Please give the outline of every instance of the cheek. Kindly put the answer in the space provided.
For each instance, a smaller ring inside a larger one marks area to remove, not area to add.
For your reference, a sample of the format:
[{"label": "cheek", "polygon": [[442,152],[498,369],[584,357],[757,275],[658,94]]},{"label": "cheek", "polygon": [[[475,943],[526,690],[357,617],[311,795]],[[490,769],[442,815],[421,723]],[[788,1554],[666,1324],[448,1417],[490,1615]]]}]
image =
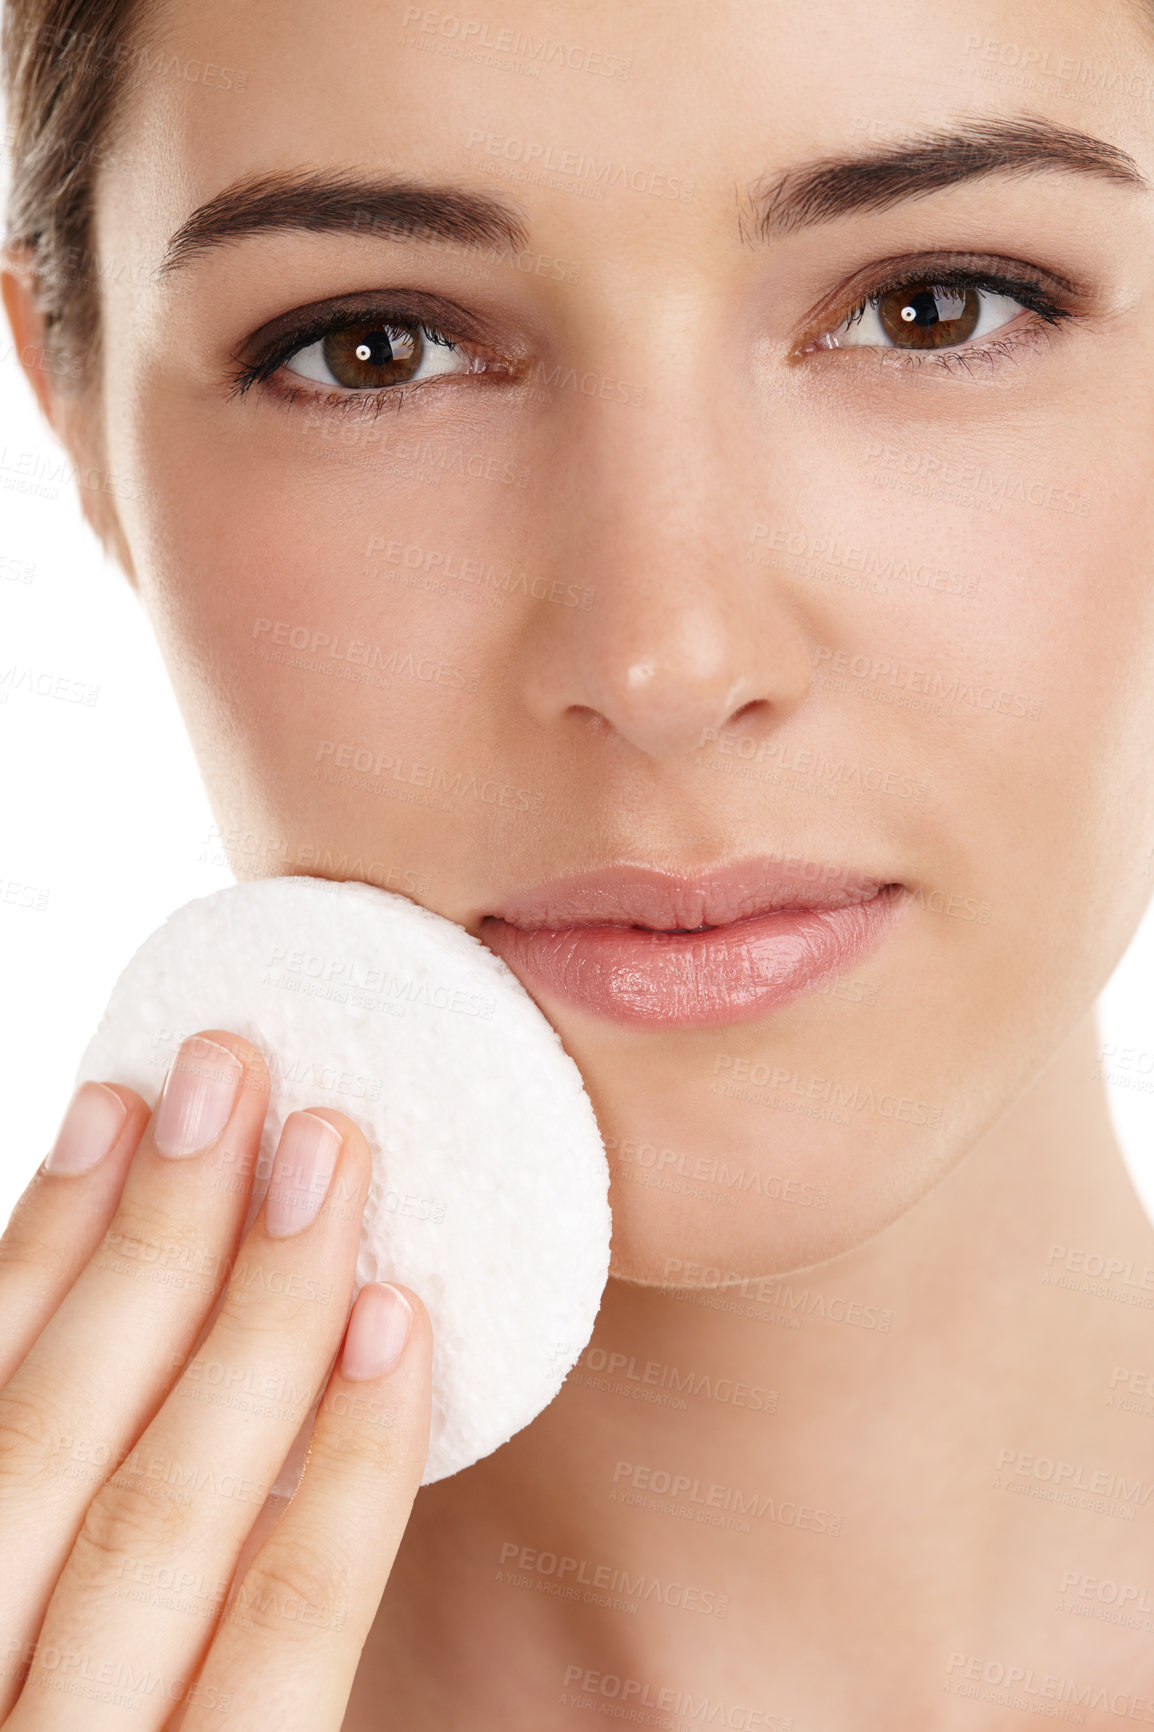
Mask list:
[{"label": "cheek", "polygon": [[506,713],[516,700],[508,678],[514,643],[537,602],[539,583],[518,558],[514,544],[528,490],[524,465],[465,436],[402,434],[398,422],[382,417],[380,423],[342,430],[316,422],[291,438],[270,436],[243,452],[215,439],[155,438],[140,446],[148,507],[132,526],[144,594],[211,793],[230,823],[308,842],[380,848],[408,864],[439,858],[438,881],[452,907],[446,865],[466,830],[490,829],[499,847],[509,813],[527,807],[522,787],[510,792]]},{"label": "cheek", "polygon": [[[786,492],[790,505],[767,514],[753,556],[805,598],[815,650],[815,718],[824,692],[845,747],[866,743],[886,771],[914,771],[926,791],[925,822],[916,853],[960,890],[974,889],[1026,938],[1063,920],[1076,954],[1113,955],[1136,919],[1133,860],[1147,848],[1154,820],[1154,680],[1154,585],[1149,581],[1154,509],[1139,455],[1150,443],[1149,409],[1132,422],[1112,414],[1102,427],[1053,408],[1025,423],[1008,403],[993,439],[988,411],[973,432],[956,409],[958,425],[891,418],[881,437],[851,423],[835,448],[825,426],[813,430]],[[1051,944],[1035,936],[1039,974],[1064,965]],[[873,802],[881,830],[895,836],[900,829],[881,816],[882,800]],[[1100,384],[1087,404],[1104,400]]]}]

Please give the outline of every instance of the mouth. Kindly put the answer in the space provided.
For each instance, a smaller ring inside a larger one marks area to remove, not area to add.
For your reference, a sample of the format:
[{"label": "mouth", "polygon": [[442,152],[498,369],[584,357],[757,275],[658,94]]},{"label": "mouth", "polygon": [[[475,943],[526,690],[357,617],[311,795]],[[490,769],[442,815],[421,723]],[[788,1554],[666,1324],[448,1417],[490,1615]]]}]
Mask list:
[{"label": "mouth", "polygon": [[479,936],[547,1006],[552,1000],[614,1022],[636,1026],[702,1028],[758,1019],[874,952],[890,930],[906,898],[899,882],[792,859],[786,861],[754,860],[689,876],[648,868],[616,867],[548,883],[511,897],[481,921]]}]

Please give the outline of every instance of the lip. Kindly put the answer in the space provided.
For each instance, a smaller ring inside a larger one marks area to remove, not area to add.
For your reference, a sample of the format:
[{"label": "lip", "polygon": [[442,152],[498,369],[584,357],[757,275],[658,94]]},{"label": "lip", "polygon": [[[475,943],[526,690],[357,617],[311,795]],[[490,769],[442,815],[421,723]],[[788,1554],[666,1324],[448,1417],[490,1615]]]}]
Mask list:
[{"label": "lip", "polygon": [[883,878],[793,859],[751,861],[691,874],[675,874],[651,868],[618,866],[557,880],[517,894],[481,922],[479,937],[512,968],[528,990],[562,1000],[589,1014],[632,1026],[701,1028],[757,1019],[796,997],[822,979],[842,972],[878,948],[906,901],[902,885]]}]

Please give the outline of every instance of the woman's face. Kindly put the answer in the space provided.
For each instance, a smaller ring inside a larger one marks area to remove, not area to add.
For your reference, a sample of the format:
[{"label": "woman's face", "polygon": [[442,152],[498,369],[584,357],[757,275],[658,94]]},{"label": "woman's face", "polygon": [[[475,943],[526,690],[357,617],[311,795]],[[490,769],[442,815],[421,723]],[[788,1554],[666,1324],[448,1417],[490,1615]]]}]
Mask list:
[{"label": "woman's face", "polygon": [[[1129,940],[1152,888],[1154,702],[1152,225],[1154,54],[1138,9],[978,0],[960,12],[912,0],[606,5],[500,0],[473,15],[374,0],[200,0],[179,6],[146,59],[98,186],[97,239],[106,331],[102,415],[110,493],[239,877],[309,870],[397,889],[504,949],[581,1067],[610,1147],[617,1273],[668,1284],[792,1269],[857,1245],[912,1206],[998,1116],[1084,1014]],[[876,885],[896,885],[867,945],[779,1003],[744,996],[742,937],[516,940],[500,914],[556,925],[598,909],[602,880],[571,904],[541,885],[623,867],[610,918],[683,928],[735,917],[717,901],[659,897],[653,873],[687,877],[742,866],[737,913],[840,898],[847,931]],[[208,246],[204,222],[158,273],[175,232],[237,185],[268,175],[381,182],[325,204],[284,190],[273,222]],[[913,146],[924,147],[898,171],[868,178],[853,164]],[[436,191],[440,214],[383,193],[403,181]],[[461,227],[488,217],[479,246]]]}]

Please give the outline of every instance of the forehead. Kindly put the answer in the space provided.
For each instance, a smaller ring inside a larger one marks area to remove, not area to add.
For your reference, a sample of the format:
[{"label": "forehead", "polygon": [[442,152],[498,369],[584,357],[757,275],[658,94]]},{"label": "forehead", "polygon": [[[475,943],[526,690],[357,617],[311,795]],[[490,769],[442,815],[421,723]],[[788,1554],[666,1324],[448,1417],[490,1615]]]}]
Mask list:
[{"label": "forehead", "polygon": [[[732,220],[743,189],[797,162],[874,146],[959,117],[1040,116],[1105,137],[1145,161],[1154,115],[1154,32],[1135,3],[1101,8],[1087,0],[970,0],[959,9],[924,0],[669,0],[551,0],[464,0],[464,11],[450,12],[397,0],[175,0],[155,37],[137,51],[114,174],[98,183],[99,216],[154,265],[168,237],[190,212],[242,176],[290,166],[369,169],[490,190],[556,228],[635,232],[640,209],[656,224],[662,202],[697,220]],[[643,201],[613,196],[617,189],[654,194]]]}]

